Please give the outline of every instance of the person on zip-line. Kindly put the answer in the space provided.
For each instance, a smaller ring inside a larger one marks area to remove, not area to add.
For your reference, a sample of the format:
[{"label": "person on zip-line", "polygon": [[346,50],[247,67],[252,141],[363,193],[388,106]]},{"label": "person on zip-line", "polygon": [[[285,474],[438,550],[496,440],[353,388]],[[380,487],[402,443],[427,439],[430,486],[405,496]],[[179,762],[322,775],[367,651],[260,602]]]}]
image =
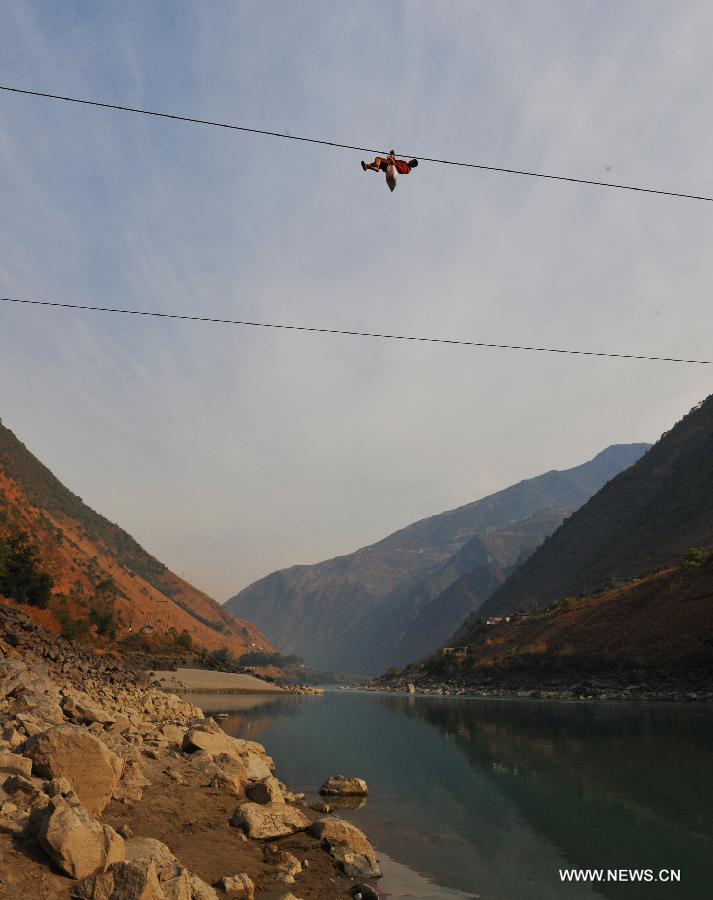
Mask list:
[{"label": "person on zip-line", "polygon": [[372,163],[367,163],[362,160],[361,164],[363,171],[385,172],[387,186],[392,191],[396,188],[397,175],[402,175],[409,174],[414,168],[418,166],[418,160],[414,159],[407,161],[396,158],[394,150],[391,150],[386,157],[377,156]]}]

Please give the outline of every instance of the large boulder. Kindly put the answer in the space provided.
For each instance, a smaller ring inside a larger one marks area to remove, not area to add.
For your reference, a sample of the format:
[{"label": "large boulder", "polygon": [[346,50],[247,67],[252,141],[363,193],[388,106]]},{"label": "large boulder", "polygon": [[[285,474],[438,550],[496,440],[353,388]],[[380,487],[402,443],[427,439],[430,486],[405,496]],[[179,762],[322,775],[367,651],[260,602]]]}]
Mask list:
[{"label": "large boulder", "polygon": [[195,762],[202,766],[212,761],[225,772],[238,778],[242,785],[261,780],[271,776],[275,768],[273,760],[268,756],[261,744],[251,741],[231,737],[223,732],[214,720],[208,719],[191,725],[183,737],[182,749],[191,754]]},{"label": "large boulder", "polygon": [[90,817],[82,806],[59,795],[49,799],[45,808],[38,808],[33,814],[32,823],[38,843],[51,860],[64,872],[72,878],[81,879],[104,871],[112,863],[123,860],[125,851],[123,838],[111,827],[100,823]]},{"label": "large boulder", "polygon": [[280,879],[284,879],[286,876],[294,881],[295,877],[302,872],[302,865],[295,855],[274,845],[276,844],[269,843],[264,846],[263,859],[268,866],[272,867],[276,875]]},{"label": "large boulder", "polygon": [[232,876],[226,876],[221,879],[218,884],[225,894],[230,897],[244,898],[244,900],[254,900],[254,883],[246,873],[242,872]]},{"label": "large boulder", "polygon": [[113,798],[117,800],[128,800],[137,801],[141,799],[143,794],[143,789],[151,783],[144,775],[143,766],[142,762],[138,759],[129,759],[125,761],[122,775],[113,794]]},{"label": "large boulder", "polygon": [[7,657],[0,657],[0,697],[6,697],[15,683],[15,679],[18,674],[27,670],[25,663],[20,660]]},{"label": "large boulder", "polygon": [[0,834],[20,835],[24,832],[28,819],[26,811],[19,806],[14,802],[5,799],[1,796],[4,792],[0,791]]},{"label": "large boulder", "polygon": [[246,781],[251,782],[261,780],[270,776],[274,771],[275,767],[274,763],[270,757],[266,755],[261,755],[249,750],[240,755],[239,759],[242,765]]},{"label": "large boulder", "polygon": [[113,794],[123,770],[123,760],[111,751],[99,740],[81,726],[65,725],[50,728],[27,739],[22,752],[32,760],[34,773],[45,778],[65,777],[71,782],[82,803],[90,815],[97,815],[103,811]]},{"label": "large boulder", "polygon": [[167,845],[154,838],[137,836],[129,839],[125,842],[125,852],[127,861],[134,862],[154,862],[160,882],[176,877],[180,873],[181,867],[176,858]]},{"label": "large boulder", "polygon": [[159,877],[159,882],[167,900],[193,900],[191,883],[188,871],[183,868],[175,877],[162,881]]},{"label": "large boulder", "polygon": [[336,775],[328,778],[320,788],[319,793],[323,795],[352,796],[364,796],[368,794],[367,782],[360,778],[341,775]]},{"label": "large boulder", "polygon": [[62,707],[64,714],[79,722],[89,724],[95,722],[105,725],[113,723],[115,717],[109,712],[98,704],[90,697],[82,692],[74,692],[68,694],[63,702]]},{"label": "large boulder", "polygon": [[257,803],[263,804],[274,803],[285,803],[284,795],[278,781],[273,775],[269,776],[247,785],[245,792],[249,799]]},{"label": "large boulder", "polygon": [[43,783],[40,779],[33,779],[17,774],[11,774],[2,781],[4,776],[0,774],[0,782],[2,782],[2,790],[8,795],[14,796],[17,795],[31,799],[36,797],[40,793]]},{"label": "large boulder", "polygon": [[0,733],[0,739],[7,748],[7,749],[14,750],[24,743],[26,736],[21,733],[15,725],[6,725]]},{"label": "large boulder", "polygon": [[267,840],[288,835],[309,828],[311,822],[300,810],[284,803],[269,803],[264,805],[252,802],[247,802],[239,805],[229,823],[234,827],[241,828],[251,838]]},{"label": "large boulder", "polygon": [[190,873],[189,878],[192,894],[192,900],[220,900],[216,891],[198,876]]},{"label": "large boulder", "polygon": [[166,895],[159,881],[155,865],[151,861],[147,864],[123,861],[112,864],[105,873],[84,879],[75,887],[72,896],[78,900],[167,900]]},{"label": "large boulder", "polygon": [[4,694],[8,697],[16,697],[26,691],[38,694],[47,695],[57,699],[59,695],[59,690],[46,674],[38,669],[33,670],[25,668],[12,667],[2,681]]},{"label": "large boulder", "polygon": [[31,759],[25,756],[13,752],[0,750],[0,771],[3,777],[7,775],[20,775],[25,777],[29,777],[31,773],[33,764]]},{"label": "large boulder", "polygon": [[168,743],[169,745],[181,747],[186,733],[186,729],[173,724],[165,724],[161,730],[164,738]]},{"label": "large boulder", "polygon": [[229,736],[212,720],[204,720],[206,724],[192,725],[183,736],[182,749],[189,753],[203,750],[216,757],[223,753],[237,760],[247,754],[251,754],[266,760],[272,771],[274,764],[267,755],[264,747],[259,743]]},{"label": "large boulder", "polygon": [[11,709],[14,714],[29,713],[45,724],[63,724],[66,720],[57,700],[48,694],[29,690],[24,690],[16,695],[12,703]]},{"label": "large boulder", "polygon": [[[168,847],[157,839],[142,837],[132,837],[125,841],[125,862],[119,866],[111,866],[104,874],[83,882],[77,896],[94,900],[159,900],[193,900],[194,894],[191,875],[179,863]],[[208,893],[204,900],[214,900]]]},{"label": "large boulder", "polygon": [[27,736],[33,736],[46,730],[47,730],[47,723],[43,723],[38,718],[31,714],[27,713],[13,713],[17,722],[24,730]]},{"label": "large boulder", "polygon": [[311,833],[326,844],[332,857],[336,860],[347,876],[352,877],[381,877],[381,872],[373,848],[364,834],[352,824],[344,820],[334,817],[325,817],[315,821],[310,828]]},{"label": "large boulder", "polygon": [[131,722],[127,717],[121,714],[114,715],[113,721],[105,726],[107,732],[111,734],[118,735],[127,732],[131,727]]},{"label": "large boulder", "polygon": [[245,782],[240,774],[230,772],[222,769],[218,769],[211,779],[211,786],[222,793],[227,794],[236,798],[242,796]]}]

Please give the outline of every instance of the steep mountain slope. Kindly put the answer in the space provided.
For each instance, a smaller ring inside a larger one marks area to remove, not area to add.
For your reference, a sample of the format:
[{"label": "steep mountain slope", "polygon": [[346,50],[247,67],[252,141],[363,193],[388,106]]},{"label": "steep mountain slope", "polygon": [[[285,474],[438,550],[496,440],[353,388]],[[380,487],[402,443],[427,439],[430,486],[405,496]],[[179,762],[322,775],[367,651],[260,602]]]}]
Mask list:
[{"label": "steep mountain slope", "polygon": [[713,664],[713,554],[708,553],[695,560],[595,596],[563,601],[537,614],[515,617],[509,622],[489,627],[473,615],[452,639],[459,645],[470,645],[471,653],[455,667],[464,673],[476,674],[537,673],[615,673],[640,668],[659,676],[677,671],[685,676],[686,669],[711,671]]},{"label": "steep mountain slope", "polygon": [[517,570],[483,607],[483,614],[545,607],[559,598],[591,593],[610,584],[612,579],[647,575],[662,567],[678,563],[691,546],[713,547],[713,398],[712,394],[658,440],[652,449],[635,464],[608,483],[584,506],[563,524],[523,566]]},{"label": "steep mountain slope", "polygon": [[[444,565],[476,535],[482,538],[489,530],[504,529],[546,510],[575,510],[612,477],[628,467],[646,451],[648,444],[611,446],[586,464],[562,472],[554,471],[521,482],[488,497],[407,526],[379,542],[350,554],[310,566],[297,566],[274,573],[244,589],[227,603],[228,610],[255,622],[285,652],[298,652],[308,663],[322,669],[370,674],[392,664],[395,645],[401,658],[414,658],[421,650],[413,651],[403,634],[406,629],[419,630],[400,604],[428,578],[442,590],[463,573],[466,562],[455,562],[452,571],[444,571]],[[500,538],[512,545],[507,560],[531,546],[531,539],[523,532]],[[483,547],[473,544],[473,568],[483,565]],[[430,598],[423,608],[430,608],[433,591],[425,586],[422,597]],[[490,590],[503,578],[503,572],[493,580]],[[439,639],[424,642],[434,649]]]},{"label": "steep mountain slope", "polygon": [[[257,646],[272,649],[271,643],[251,624],[237,619],[210,597],[178,577],[141,547],[129,534],[91,509],[72,493],[5,427],[0,424],[0,516],[27,532],[38,546],[44,567],[55,579],[54,593],[65,597],[71,611],[78,614],[89,609],[97,584],[111,578],[116,586],[116,603],[125,631],[158,622],[158,630],[188,631],[197,645],[210,649],[228,648],[236,656]],[[44,613],[44,624],[52,626],[50,613]]]},{"label": "steep mountain slope", "polygon": [[440,571],[424,581],[403,599],[393,617],[393,627],[387,631],[398,635],[394,643],[384,649],[393,666],[399,666],[425,655],[448,640],[458,626],[489,597],[547,536],[552,533],[571,512],[561,507],[554,507],[499,529],[492,529],[474,537],[444,565]]}]

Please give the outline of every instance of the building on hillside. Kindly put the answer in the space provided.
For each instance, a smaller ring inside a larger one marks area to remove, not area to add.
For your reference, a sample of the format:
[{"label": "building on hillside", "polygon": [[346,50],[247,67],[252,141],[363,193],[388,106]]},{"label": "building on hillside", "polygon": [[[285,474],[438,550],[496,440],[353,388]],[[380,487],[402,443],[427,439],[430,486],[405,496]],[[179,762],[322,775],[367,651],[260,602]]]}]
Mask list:
[{"label": "building on hillside", "polygon": [[460,646],[458,647],[442,647],[442,655],[450,655],[458,657],[463,657],[467,655],[469,651],[469,646]]},{"label": "building on hillside", "polygon": [[637,576],[620,577],[622,576],[614,577],[613,575],[611,579],[611,584],[613,588],[617,588],[625,586],[628,584],[635,583],[641,579]]},{"label": "building on hillside", "polygon": [[485,621],[486,626],[492,626],[510,622],[512,617],[509,615],[505,616],[494,616],[488,617]]}]

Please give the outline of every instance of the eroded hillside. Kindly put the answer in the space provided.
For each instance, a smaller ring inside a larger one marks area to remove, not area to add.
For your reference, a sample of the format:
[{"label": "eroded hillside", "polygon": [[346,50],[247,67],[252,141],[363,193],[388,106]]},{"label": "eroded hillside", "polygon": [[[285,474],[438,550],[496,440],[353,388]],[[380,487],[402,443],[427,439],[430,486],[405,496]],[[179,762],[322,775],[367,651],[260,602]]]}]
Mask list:
[{"label": "eroded hillside", "polygon": [[559,599],[606,589],[613,581],[649,575],[659,569],[678,564],[691,546],[713,547],[713,394],[692,410],[657,442],[639,461],[610,481],[554,533],[483,607],[485,614],[542,608]]},{"label": "eroded hillside", "polygon": [[96,599],[98,585],[110,583],[118,617],[118,636],[136,633],[145,625],[159,632],[187,632],[196,645],[211,650],[226,648],[236,657],[257,647],[273,649],[266,637],[250,623],[235,617],[207,595],[177,576],[145,550],[126,532],[97,513],[71,492],[5,427],[0,424],[0,511],[7,527],[20,528],[38,549],[42,566],[52,577],[54,583],[49,608],[32,611],[33,617],[57,632],[60,626],[60,616],[64,613],[78,619],[88,616]]}]

